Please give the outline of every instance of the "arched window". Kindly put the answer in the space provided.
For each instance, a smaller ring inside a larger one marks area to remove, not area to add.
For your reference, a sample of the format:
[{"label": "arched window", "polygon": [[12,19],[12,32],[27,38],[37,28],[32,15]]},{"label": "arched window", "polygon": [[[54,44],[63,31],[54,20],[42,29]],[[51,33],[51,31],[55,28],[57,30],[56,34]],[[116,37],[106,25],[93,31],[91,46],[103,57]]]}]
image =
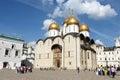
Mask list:
[{"label": "arched window", "polygon": [[70,57],[70,51],[68,51],[68,57]]},{"label": "arched window", "polygon": [[89,58],[89,51],[88,53],[88,60]]}]

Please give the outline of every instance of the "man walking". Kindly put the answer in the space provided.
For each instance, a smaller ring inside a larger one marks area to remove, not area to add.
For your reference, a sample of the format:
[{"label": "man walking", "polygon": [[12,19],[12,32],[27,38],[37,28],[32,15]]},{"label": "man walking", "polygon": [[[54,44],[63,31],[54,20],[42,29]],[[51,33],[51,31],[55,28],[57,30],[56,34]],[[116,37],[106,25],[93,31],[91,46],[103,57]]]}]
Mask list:
[{"label": "man walking", "polygon": [[115,69],[112,65],[111,72],[112,72],[112,76],[114,79],[115,75]]},{"label": "man walking", "polygon": [[79,74],[79,68],[78,66],[77,71]]}]

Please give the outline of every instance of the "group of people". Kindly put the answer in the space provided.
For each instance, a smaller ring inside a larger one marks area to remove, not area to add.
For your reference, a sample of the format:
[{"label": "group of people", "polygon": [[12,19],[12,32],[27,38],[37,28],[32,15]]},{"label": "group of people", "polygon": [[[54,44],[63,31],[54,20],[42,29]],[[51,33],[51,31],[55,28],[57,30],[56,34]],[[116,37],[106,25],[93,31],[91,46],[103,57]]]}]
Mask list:
[{"label": "group of people", "polygon": [[16,71],[17,73],[21,73],[32,72],[32,66],[27,67],[25,66],[19,66],[21,67],[16,67]]},{"label": "group of people", "polygon": [[117,67],[113,66],[102,66],[102,65],[99,67],[97,67],[97,70],[96,74],[99,75],[105,75],[112,76],[114,78],[117,73],[117,71],[120,71],[120,66]]},{"label": "group of people", "polygon": [[47,67],[44,68],[40,67],[40,70],[42,71],[46,70],[45,71],[51,70],[54,71],[56,70],[52,67],[46,68]]}]

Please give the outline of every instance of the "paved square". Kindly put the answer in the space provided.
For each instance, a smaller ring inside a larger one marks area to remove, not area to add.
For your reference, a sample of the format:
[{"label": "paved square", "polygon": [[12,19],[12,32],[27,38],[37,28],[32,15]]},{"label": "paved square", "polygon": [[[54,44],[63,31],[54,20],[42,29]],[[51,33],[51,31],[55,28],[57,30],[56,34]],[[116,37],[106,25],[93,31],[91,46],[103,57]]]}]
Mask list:
[{"label": "paved square", "polygon": [[23,74],[18,73],[17,74],[15,70],[2,69],[1,71],[0,69],[0,80],[120,80],[120,76],[115,76],[115,78],[112,78],[108,76],[96,76],[95,72],[91,71],[93,72],[85,71],[87,72],[81,72],[78,74],[76,70],[70,70],[62,71],[58,70],[54,71],[41,71],[38,69],[34,69],[32,73],[28,72]]}]

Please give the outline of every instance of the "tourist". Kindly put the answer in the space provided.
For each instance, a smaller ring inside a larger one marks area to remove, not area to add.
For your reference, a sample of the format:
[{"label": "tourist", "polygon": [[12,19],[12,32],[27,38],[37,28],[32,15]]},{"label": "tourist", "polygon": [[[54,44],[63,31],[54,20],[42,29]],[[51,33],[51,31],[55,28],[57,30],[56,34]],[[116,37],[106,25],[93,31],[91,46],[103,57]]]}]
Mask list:
[{"label": "tourist", "polygon": [[115,75],[115,69],[112,65],[111,72],[112,72],[112,76],[114,79]]},{"label": "tourist", "polygon": [[77,67],[77,71],[79,74],[79,67]]}]

